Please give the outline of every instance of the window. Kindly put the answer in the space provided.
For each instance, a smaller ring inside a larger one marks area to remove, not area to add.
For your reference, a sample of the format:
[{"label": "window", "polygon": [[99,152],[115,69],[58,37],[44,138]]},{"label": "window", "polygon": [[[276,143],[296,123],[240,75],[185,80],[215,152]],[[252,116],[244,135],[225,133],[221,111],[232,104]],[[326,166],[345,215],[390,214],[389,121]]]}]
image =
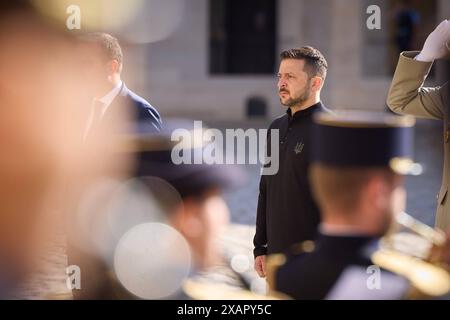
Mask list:
[{"label": "window", "polygon": [[210,0],[210,42],[209,40],[210,70],[210,74],[273,74],[275,70],[276,56],[276,0],[247,0],[243,1],[231,0]]}]

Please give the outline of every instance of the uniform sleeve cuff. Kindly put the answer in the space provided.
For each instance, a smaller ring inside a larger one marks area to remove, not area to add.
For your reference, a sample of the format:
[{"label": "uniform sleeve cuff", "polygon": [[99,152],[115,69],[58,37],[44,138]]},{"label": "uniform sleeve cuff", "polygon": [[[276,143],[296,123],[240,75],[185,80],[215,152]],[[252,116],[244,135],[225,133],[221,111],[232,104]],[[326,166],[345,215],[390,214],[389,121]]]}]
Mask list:
[{"label": "uniform sleeve cuff", "polygon": [[401,68],[403,70],[409,70],[410,73],[413,74],[426,76],[430,71],[431,68],[433,64],[433,62],[428,62],[420,61],[413,59],[421,52],[417,51],[405,51],[400,54],[400,57],[397,69]]},{"label": "uniform sleeve cuff", "polygon": [[266,255],[267,255],[267,247],[258,247],[254,249],[253,253],[255,258],[259,256]]}]

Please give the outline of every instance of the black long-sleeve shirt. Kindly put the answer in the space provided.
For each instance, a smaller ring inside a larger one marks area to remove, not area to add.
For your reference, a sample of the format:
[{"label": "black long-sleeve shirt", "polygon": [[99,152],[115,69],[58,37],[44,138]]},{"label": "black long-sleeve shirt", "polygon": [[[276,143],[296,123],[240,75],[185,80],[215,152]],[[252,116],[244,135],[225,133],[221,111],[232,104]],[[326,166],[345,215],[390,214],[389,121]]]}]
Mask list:
[{"label": "black long-sleeve shirt", "polygon": [[267,151],[270,156],[271,136],[270,129],[279,129],[279,169],[276,175],[261,175],[256,224],[256,233],[254,239],[254,256],[283,252],[292,245],[307,240],[314,239],[320,219],[319,210],[312,196],[308,178],[310,143],[310,135],[313,114],[319,111],[328,112],[321,102],[310,107],[297,112],[292,116],[289,108],[286,114],[275,120],[270,126],[267,141]]}]

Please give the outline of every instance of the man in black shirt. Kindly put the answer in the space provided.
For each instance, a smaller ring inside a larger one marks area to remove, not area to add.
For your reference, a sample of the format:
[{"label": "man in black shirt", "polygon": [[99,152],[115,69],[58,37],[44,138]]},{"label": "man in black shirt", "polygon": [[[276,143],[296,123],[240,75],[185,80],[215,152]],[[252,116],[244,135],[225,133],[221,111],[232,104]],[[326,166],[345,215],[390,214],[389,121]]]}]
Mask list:
[{"label": "man in black shirt", "polygon": [[267,141],[267,153],[271,156],[271,130],[279,130],[279,170],[275,175],[261,175],[254,244],[255,268],[260,277],[265,277],[265,258],[267,254],[279,253],[287,249],[293,244],[314,238],[319,221],[319,211],[312,197],[307,177],[309,164],[308,157],[310,146],[310,129],[313,114],[319,111],[327,111],[320,100],[320,94],[327,74],[327,62],[323,56],[318,50],[311,47],[300,47],[302,48],[288,50],[281,53],[281,62],[278,75],[278,88],[281,105],[288,107],[287,112],[284,116],[276,119],[270,126]]}]

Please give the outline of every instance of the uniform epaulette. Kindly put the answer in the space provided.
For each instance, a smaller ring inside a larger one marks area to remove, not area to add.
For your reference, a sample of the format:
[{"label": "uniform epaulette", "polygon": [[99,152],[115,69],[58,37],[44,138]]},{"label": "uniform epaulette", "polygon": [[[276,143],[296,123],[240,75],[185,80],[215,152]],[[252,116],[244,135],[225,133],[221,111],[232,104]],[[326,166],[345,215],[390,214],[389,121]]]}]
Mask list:
[{"label": "uniform epaulette", "polygon": [[313,241],[309,240],[292,245],[291,248],[289,250],[289,254],[294,256],[305,253],[310,253],[314,251],[315,249],[315,244]]}]

